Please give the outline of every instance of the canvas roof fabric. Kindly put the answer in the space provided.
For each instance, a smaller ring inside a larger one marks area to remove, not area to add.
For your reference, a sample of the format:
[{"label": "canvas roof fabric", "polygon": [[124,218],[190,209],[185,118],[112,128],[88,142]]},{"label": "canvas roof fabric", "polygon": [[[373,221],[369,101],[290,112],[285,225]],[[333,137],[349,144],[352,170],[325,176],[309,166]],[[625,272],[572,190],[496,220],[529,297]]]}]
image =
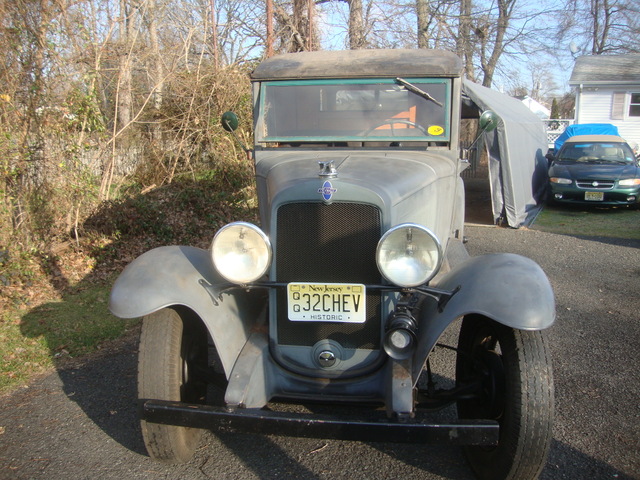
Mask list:
[{"label": "canvas roof fabric", "polygon": [[489,172],[494,223],[498,223],[504,217],[510,227],[517,228],[527,225],[534,217],[543,201],[548,181],[548,162],[545,156],[548,146],[545,126],[539,117],[532,112],[519,100],[464,79],[463,84],[463,92],[482,110],[492,110],[500,116],[501,120],[496,130],[484,134],[489,157]]},{"label": "canvas roof fabric", "polygon": [[391,77],[395,78],[400,71],[404,77],[460,77],[463,67],[460,59],[454,53],[440,50],[410,49],[327,51],[316,51],[282,54],[263,60],[251,74],[252,81],[292,80],[301,79]]}]

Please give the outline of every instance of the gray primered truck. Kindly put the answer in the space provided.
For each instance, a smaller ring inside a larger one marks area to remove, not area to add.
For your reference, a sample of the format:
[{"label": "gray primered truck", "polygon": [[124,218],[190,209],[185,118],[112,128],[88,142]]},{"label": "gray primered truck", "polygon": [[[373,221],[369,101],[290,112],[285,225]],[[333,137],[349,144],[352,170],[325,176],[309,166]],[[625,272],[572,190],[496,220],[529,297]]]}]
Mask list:
[{"label": "gray primered truck", "polygon": [[[204,429],[222,428],[297,436],[406,442],[460,444],[479,479],[534,479],[542,471],[552,438],[553,386],[549,349],[544,330],[555,321],[554,295],[546,276],[535,262],[514,254],[494,254],[470,258],[464,247],[464,188],[460,173],[468,166],[460,146],[462,61],[450,52],[422,50],[365,50],[287,54],[264,60],[252,74],[255,140],[251,153],[255,166],[261,226],[238,221],[215,232],[209,251],[182,245],[152,249],[129,264],[114,284],[110,300],[111,312],[122,318],[144,317],[140,344],[138,380],[142,431],[148,452],[153,458],[172,462],[189,460]],[[440,388],[430,370],[430,357],[445,329],[461,318],[455,361],[455,384]],[[430,420],[431,411],[456,404],[457,420],[443,423]],[[499,119],[488,111],[479,116],[482,129],[491,130]],[[239,119],[229,112],[223,116],[223,127],[233,132]],[[292,409],[291,404],[323,406]]]}]

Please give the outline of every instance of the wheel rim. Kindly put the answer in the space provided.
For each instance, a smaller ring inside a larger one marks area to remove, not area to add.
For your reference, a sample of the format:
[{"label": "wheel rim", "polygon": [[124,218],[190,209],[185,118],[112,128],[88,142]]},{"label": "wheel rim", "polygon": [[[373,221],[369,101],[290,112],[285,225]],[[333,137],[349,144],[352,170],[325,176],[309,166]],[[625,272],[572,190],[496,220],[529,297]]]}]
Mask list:
[{"label": "wheel rim", "polygon": [[478,333],[474,339],[470,354],[464,363],[463,369],[460,377],[465,382],[471,382],[479,384],[476,397],[459,403],[459,412],[464,418],[500,420],[504,414],[506,390],[506,373],[499,341],[495,333],[484,328],[483,331]]},{"label": "wheel rim", "polygon": [[504,411],[506,390],[505,389],[505,370],[501,355],[494,350],[483,350],[478,353],[479,361],[482,362],[483,368],[481,383],[482,386],[480,402],[483,406],[486,413],[486,418],[498,420],[502,417]]},{"label": "wheel rim", "polygon": [[203,358],[203,353],[206,355],[206,348],[204,348],[190,335],[183,335],[181,351],[181,372],[180,391],[181,401],[195,403],[203,401],[206,391],[206,386],[203,382],[199,381],[196,374],[198,362],[204,362],[206,366],[206,357]]}]

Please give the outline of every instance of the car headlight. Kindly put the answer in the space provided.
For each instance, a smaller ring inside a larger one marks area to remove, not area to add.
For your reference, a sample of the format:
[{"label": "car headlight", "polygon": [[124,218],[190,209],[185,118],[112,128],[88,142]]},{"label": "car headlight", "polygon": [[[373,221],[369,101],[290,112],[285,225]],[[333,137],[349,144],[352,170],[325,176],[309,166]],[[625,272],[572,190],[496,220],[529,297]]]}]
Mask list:
[{"label": "car headlight", "polygon": [[559,177],[550,177],[550,180],[552,183],[561,184],[567,185],[572,184],[572,180],[567,178]]},{"label": "car headlight", "polygon": [[624,179],[619,181],[619,185],[622,186],[631,186],[640,185],[640,178],[632,178],[628,179]]},{"label": "car headlight", "polygon": [[220,275],[230,282],[238,284],[246,284],[257,280],[265,274],[271,264],[272,252],[270,241],[264,232],[253,224],[242,222],[234,222],[225,226],[216,233],[210,249],[213,263]]},{"label": "car headlight", "polygon": [[383,276],[393,284],[403,287],[412,287],[424,284],[436,274],[442,261],[442,249],[440,243],[434,234],[428,228],[415,224],[402,224],[388,230],[382,237],[377,245],[376,259],[378,268]]}]

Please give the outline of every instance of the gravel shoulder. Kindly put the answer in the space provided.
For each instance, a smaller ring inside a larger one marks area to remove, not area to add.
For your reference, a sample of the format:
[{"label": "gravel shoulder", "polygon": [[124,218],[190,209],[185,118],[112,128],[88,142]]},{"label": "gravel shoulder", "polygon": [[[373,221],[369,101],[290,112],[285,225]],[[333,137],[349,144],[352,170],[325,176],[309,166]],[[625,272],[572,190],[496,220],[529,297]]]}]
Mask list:
[{"label": "gravel shoulder", "polygon": [[[98,353],[68,364],[0,400],[0,479],[95,479],[201,479],[392,479],[473,479],[458,448],[443,446],[430,447],[236,434],[208,434],[191,463],[175,466],[155,463],[146,456],[138,428],[135,398],[137,343],[135,332]],[[537,261],[548,275],[555,290],[558,317],[548,333],[552,348],[556,386],[556,418],[553,447],[542,479],[640,478],[640,404],[636,393],[640,391],[640,294],[640,242],[564,236],[534,230],[471,226],[467,227],[468,251],[473,255],[502,252],[520,253]]]}]

